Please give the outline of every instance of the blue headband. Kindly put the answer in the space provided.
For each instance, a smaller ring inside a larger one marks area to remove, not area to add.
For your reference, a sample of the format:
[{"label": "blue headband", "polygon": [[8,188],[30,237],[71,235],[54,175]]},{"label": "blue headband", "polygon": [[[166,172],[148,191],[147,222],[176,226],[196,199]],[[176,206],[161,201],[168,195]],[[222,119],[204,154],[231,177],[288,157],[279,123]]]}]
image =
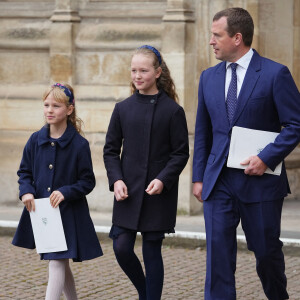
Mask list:
[{"label": "blue headband", "polygon": [[63,85],[59,83],[55,83],[55,84],[51,86],[54,87],[59,87],[69,99],[69,103],[73,105],[75,105],[74,96],[70,89]]},{"label": "blue headband", "polygon": [[162,61],[161,56],[158,50],[155,48],[151,46],[147,45],[144,45],[140,47],[137,49],[146,48],[152,51],[157,57],[160,65],[161,65]]}]

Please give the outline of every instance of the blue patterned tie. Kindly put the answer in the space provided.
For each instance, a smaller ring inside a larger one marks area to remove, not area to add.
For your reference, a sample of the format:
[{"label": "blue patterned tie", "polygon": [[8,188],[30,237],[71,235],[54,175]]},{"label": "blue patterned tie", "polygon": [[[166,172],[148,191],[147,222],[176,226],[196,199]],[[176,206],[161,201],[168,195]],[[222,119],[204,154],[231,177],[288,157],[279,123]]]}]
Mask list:
[{"label": "blue patterned tie", "polygon": [[232,73],[231,81],[228,89],[226,105],[228,118],[230,123],[231,123],[234,115],[237,103],[237,78],[236,69],[238,65],[237,63],[231,63],[230,65]]}]

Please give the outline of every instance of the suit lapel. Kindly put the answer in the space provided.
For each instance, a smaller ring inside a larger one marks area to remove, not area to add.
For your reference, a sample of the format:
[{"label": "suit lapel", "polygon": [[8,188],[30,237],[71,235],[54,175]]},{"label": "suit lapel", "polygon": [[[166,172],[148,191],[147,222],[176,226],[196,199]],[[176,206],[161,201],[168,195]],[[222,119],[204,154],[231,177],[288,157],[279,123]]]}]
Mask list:
[{"label": "suit lapel", "polygon": [[226,124],[226,126],[230,126],[227,114],[225,99],[225,87],[226,67],[226,62],[222,62],[224,63],[221,63],[216,71],[216,76],[215,80],[213,84],[213,93],[215,93],[215,96],[216,106],[219,111],[219,116],[224,120],[221,120],[222,124]]},{"label": "suit lapel", "polygon": [[250,97],[259,77],[260,77],[261,63],[259,54],[254,50],[254,53],[247,70],[238,98],[236,111],[233,119],[232,126],[235,124],[242,112],[249,98]]}]

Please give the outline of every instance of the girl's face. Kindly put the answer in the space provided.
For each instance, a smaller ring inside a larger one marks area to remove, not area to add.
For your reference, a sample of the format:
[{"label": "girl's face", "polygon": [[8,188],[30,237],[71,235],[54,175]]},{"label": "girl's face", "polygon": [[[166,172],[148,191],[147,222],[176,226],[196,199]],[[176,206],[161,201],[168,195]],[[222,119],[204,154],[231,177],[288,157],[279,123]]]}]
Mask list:
[{"label": "girl's face", "polygon": [[68,116],[72,113],[73,109],[73,107],[71,104],[68,108],[64,103],[57,102],[51,92],[44,101],[44,114],[47,124],[51,125],[60,126],[64,126],[66,125]]},{"label": "girl's face", "polygon": [[161,67],[155,69],[153,65],[153,60],[150,56],[143,54],[135,54],[132,59],[131,64],[131,77],[132,81],[136,88],[141,94],[150,95],[155,95],[158,91],[156,83],[156,79],[161,75]]}]

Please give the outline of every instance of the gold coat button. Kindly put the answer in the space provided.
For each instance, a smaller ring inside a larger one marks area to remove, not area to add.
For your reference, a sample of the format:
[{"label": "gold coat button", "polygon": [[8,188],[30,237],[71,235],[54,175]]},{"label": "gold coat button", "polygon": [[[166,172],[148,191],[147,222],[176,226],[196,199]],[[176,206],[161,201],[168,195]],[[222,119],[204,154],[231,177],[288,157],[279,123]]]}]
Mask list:
[{"label": "gold coat button", "polygon": [[53,169],[53,165],[51,163],[49,166],[49,169]]},{"label": "gold coat button", "polygon": [[50,192],[51,190],[50,186],[49,188],[48,186],[47,191]]},{"label": "gold coat button", "polygon": [[55,146],[55,143],[53,142],[51,142],[51,146]]}]

